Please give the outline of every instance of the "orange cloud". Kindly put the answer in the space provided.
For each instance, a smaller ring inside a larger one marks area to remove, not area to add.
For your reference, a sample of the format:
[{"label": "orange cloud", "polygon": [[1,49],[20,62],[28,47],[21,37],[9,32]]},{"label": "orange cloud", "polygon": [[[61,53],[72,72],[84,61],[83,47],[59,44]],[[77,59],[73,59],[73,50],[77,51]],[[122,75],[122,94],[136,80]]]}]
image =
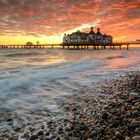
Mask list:
[{"label": "orange cloud", "polygon": [[97,22],[101,28],[103,33],[107,33],[112,35],[118,38],[123,38],[123,40],[134,40],[140,37],[140,12],[139,8],[140,2],[139,0],[97,0],[93,1],[89,0],[48,0],[35,0],[37,1],[29,0],[21,0],[23,1],[15,0],[0,0],[0,36],[13,35],[29,35],[37,37],[42,35],[51,36],[57,35],[66,32],[70,31],[79,27],[83,27],[84,31],[84,25],[90,24],[89,26]]}]

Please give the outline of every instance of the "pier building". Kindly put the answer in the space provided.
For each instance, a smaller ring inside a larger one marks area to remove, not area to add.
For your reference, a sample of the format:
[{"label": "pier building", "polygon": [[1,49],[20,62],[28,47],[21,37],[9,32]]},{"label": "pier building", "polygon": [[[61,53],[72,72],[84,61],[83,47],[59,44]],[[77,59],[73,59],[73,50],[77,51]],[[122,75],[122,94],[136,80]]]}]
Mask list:
[{"label": "pier building", "polygon": [[89,33],[82,32],[79,30],[75,32],[74,32],[71,34],[64,34],[63,40],[63,44],[67,45],[71,45],[82,44],[80,45],[89,44],[106,44],[104,45],[110,44],[112,43],[113,37],[110,35],[103,34],[100,32],[100,28],[97,28],[97,32],[95,34],[93,27],[91,27]]}]

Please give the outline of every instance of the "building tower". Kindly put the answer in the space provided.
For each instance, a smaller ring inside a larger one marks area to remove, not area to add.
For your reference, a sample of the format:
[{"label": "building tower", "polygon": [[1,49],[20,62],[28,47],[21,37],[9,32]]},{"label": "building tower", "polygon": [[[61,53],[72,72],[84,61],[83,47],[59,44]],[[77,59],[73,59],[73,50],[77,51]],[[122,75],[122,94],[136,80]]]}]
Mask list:
[{"label": "building tower", "polygon": [[91,27],[90,30],[89,34],[95,34],[93,30],[95,28]]},{"label": "building tower", "polygon": [[100,28],[97,28],[96,39],[96,43],[98,44],[102,42],[102,35],[100,31]]},{"label": "building tower", "polygon": [[97,28],[97,34],[100,35],[101,33],[100,32],[100,28]]}]

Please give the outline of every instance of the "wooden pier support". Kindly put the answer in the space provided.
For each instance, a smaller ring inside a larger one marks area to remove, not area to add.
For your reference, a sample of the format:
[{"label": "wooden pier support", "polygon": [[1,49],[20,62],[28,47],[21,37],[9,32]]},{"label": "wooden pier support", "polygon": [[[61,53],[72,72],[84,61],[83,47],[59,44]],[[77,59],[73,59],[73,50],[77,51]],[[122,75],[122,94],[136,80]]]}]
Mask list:
[{"label": "wooden pier support", "polygon": [[120,44],[119,48],[122,49]]},{"label": "wooden pier support", "polygon": [[104,44],[103,49],[106,49],[106,46]]},{"label": "wooden pier support", "polygon": [[129,45],[127,45],[127,51],[129,49]]}]

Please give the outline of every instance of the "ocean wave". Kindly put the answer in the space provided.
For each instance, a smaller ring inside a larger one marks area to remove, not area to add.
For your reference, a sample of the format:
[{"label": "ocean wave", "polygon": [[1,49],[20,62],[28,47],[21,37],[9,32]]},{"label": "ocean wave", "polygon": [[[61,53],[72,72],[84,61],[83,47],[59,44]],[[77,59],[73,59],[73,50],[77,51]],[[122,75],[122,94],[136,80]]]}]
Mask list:
[{"label": "ocean wave", "polygon": [[[129,51],[125,50],[119,51],[90,51],[81,51],[65,50],[49,50],[49,54],[47,51],[41,50],[41,52],[28,52],[31,50],[27,50],[23,52],[17,52],[13,50],[13,52],[4,53],[0,55],[0,61],[3,61],[3,59],[8,59],[5,63],[0,65],[0,113],[7,109],[12,112],[17,112],[23,116],[28,118],[28,114],[32,116],[30,117],[34,117],[34,114],[40,113],[53,112],[61,113],[63,112],[57,103],[57,100],[65,100],[65,96],[68,96],[74,94],[82,94],[82,92],[87,85],[89,88],[92,83],[97,82],[110,78],[127,70],[133,69],[134,70],[140,68],[139,54],[136,50]],[[15,61],[19,56],[20,61],[16,62]],[[28,55],[31,56],[29,61]],[[26,56],[21,58],[20,56]],[[43,63],[44,65],[40,64]],[[52,62],[49,61],[52,60]]]}]

